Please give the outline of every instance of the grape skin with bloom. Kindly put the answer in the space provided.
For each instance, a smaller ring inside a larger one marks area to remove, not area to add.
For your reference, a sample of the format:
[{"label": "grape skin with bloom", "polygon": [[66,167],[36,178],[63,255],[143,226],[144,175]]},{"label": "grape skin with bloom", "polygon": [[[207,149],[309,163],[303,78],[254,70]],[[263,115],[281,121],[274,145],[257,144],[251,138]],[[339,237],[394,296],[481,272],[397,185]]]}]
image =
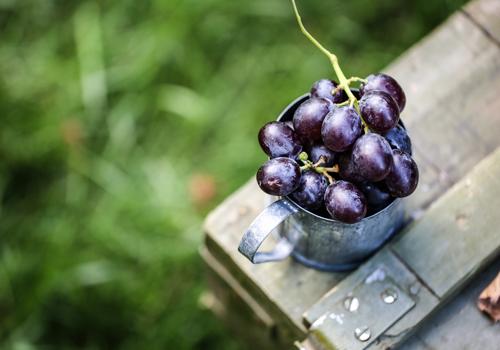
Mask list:
[{"label": "grape skin with bloom", "polygon": [[302,147],[297,136],[293,130],[283,122],[278,122],[274,121],[266,124],[260,129],[258,136],[259,143],[264,152],[271,158],[282,157],[289,157],[294,158],[302,151]]},{"label": "grape skin with bloom", "polygon": [[271,195],[282,196],[288,195],[298,188],[300,183],[301,171],[299,166],[293,159],[282,157],[281,157],[271,159],[262,165],[259,169],[256,176],[258,185],[264,192]]},{"label": "grape skin with bloom", "polygon": [[[366,123],[365,127],[356,104],[348,103],[335,106],[332,101],[340,101],[340,95],[331,95],[337,84],[329,79],[322,79],[314,83],[310,97],[298,106],[292,118],[286,114],[283,122],[270,122],[259,131],[259,142],[263,150],[271,158],[257,171],[257,182],[264,192],[277,196],[288,196],[298,205],[318,215],[332,218],[348,224],[356,223],[368,215],[372,215],[385,208],[397,197],[403,197],[413,193],[418,183],[418,169],[411,155],[411,141],[406,131],[399,122],[399,112],[404,107],[405,99],[404,93],[400,94],[395,80],[385,75],[378,74],[369,77],[363,84],[360,93],[353,96]],[[347,101],[346,95],[341,102]]]}]

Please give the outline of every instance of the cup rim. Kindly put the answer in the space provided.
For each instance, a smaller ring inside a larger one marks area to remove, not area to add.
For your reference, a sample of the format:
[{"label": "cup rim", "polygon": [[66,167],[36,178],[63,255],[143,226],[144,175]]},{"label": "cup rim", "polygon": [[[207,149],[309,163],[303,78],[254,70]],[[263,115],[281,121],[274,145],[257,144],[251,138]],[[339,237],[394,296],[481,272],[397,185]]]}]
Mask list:
[{"label": "cup rim", "polygon": [[[300,209],[308,214],[320,219],[327,221],[336,223],[340,223],[350,225],[355,225],[360,223],[366,220],[371,219],[385,212],[390,208],[394,206],[402,200],[402,198],[396,198],[388,205],[381,210],[377,212],[365,217],[356,223],[350,224],[331,218],[327,218],[314,213],[303,207],[297,203],[289,196],[284,196],[280,198],[285,198],[291,202]],[[310,93],[305,93],[295,99],[285,107],[282,111],[278,116],[276,120],[280,121],[287,112],[299,102],[304,101],[310,97]],[[350,89],[356,91],[359,89]]]}]

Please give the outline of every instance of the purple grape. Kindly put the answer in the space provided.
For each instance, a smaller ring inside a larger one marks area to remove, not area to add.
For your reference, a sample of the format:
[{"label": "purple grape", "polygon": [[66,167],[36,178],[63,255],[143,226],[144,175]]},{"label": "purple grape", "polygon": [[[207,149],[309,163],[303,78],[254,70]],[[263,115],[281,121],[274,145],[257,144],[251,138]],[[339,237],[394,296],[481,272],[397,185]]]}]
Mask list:
[{"label": "purple grape", "polygon": [[408,154],[412,156],[412,149],[411,140],[406,131],[399,123],[397,126],[393,128],[383,135],[393,149],[399,149]]},{"label": "purple grape", "polygon": [[328,187],[324,196],[326,208],[332,218],[347,223],[354,223],[359,221],[366,216],[367,209],[366,198],[360,190],[356,186],[349,182],[340,180],[335,182]]},{"label": "purple grape", "polygon": [[406,97],[404,92],[400,85],[391,77],[385,74],[380,73],[369,75],[366,79],[367,83],[361,85],[360,90],[361,96],[371,91],[382,91],[388,94],[393,98],[397,105],[400,112],[402,112],[405,106],[406,102]]},{"label": "purple grape", "polygon": [[365,180],[362,176],[358,174],[355,168],[354,164],[352,160],[352,152],[343,152],[339,157],[338,163],[339,167],[339,177],[344,180],[355,183],[361,183],[365,181]]},{"label": "purple grape", "polygon": [[298,188],[289,196],[294,200],[301,206],[307,209],[312,210],[317,210],[321,208],[324,203],[324,196],[328,183],[324,176],[314,171],[307,171],[302,174]]},{"label": "purple grape", "polygon": [[383,180],[390,172],[392,165],[392,151],[390,146],[386,140],[380,135],[373,133],[369,133],[360,137],[353,146],[352,155],[352,160],[354,164],[356,172],[364,178],[369,181],[375,182]]},{"label": "purple grape", "polygon": [[334,103],[340,103],[346,100],[347,98],[346,94],[345,94],[344,90],[339,91],[334,95],[332,95],[332,91],[337,87],[337,83],[331,80],[327,79],[320,79],[314,83],[310,91],[311,97],[322,98],[328,99]]},{"label": "purple grape", "polygon": [[326,147],[336,152],[342,152],[348,149],[362,133],[362,125],[360,116],[357,113],[354,108],[347,106],[335,108],[325,117],[321,130],[322,139]]},{"label": "purple grape", "polygon": [[393,152],[393,164],[392,169],[385,179],[385,183],[391,195],[398,197],[405,197],[414,192],[418,184],[419,174],[418,168],[414,160],[406,153],[400,150],[395,149]]},{"label": "purple grape", "polygon": [[391,203],[393,199],[388,192],[388,189],[381,183],[369,183],[365,182],[365,183],[358,184],[358,188],[363,192],[367,200],[368,210],[368,214],[371,215],[381,210]]},{"label": "purple grape", "polygon": [[264,152],[272,158],[281,157],[288,157],[295,158],[302,150],[302,146],[299,141],[299,140],[294,131],[285,124],[286,123],[273,121],[266,124],[259,130],[258,138],[260,145]]},{"label": "purple grape", "polygon": [[296,190],[300,183],[301,173],[299,165],[293,159],[282,157],[270,159],[260,167],[256,175],[258,186],[266,193],[277,196],[286,196]]},{"label": "purple grape", "polygon": [[319,158],[324,157],[325,162],[320,166],[328,167],[332,167],[336,162],[337,158],[337,154],[329,149],[325,146],[321,144],[316,144],[311,147],[309,151],[310,160],[314,163],[316,163],[321,159]]},{"label": "purple grape", "polygon": [[381,91],[369,91],[364,94],[359,103],[361,115],[371,130],[382,133],[387,132],[398,124],[399,118],[399,110],[396,103],[389,94]]},{"label": "purple grape", "polygon": [[316,142],[321,141],[321,127],[326,115],[327,115],[334,106],[331,101],[323,98],[310,98],[301,104],[295,112],[293,119],[294,130],[300,138],[302,140],[306,140],[310,142]]}]

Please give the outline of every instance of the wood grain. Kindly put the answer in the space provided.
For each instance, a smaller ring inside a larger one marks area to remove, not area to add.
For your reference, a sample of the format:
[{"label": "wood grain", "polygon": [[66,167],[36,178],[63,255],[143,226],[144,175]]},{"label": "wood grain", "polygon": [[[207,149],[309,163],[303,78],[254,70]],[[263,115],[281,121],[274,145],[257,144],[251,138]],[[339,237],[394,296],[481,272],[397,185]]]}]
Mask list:
[{"label": "wood grain", "polygon": [[[488,38],[480,28],[461,12],[458,12],[421,42],[417,44],[394,62],[386,71],[391,75],[396,77],[406,91],[408,103],[402,115],[413,141],[415,152],[415,158],[421,170],[421,181],[417,190],[409,199],[409,204],[416,210],[431,203],[476,164],[499,145],[500,117],[500,48]],[[498,22],[500,11],[487,14],[492,21]]]},{"label": "wood grain", "polygon": [[482,29],[486,36],[490,37],[493,42],[500,46],[500,22],[497,17],[491,15],[500,13],[500,1],[496,0],[483,0],[481,1],[474,1],[470,3],[462,10],[466,16]]},{"label": "wood grain", "polygon": [[[477,10],[486,8],[482,4],[492,0],[480,0],[472,3],[466,7],[467,14],[459,11],[427,37],[405,53],[387,68],[387,72],[399,80],[407,93],[407,106],[402,115],[415,145],[415,157],[419,165],[421,176],[419,188],[407,201],[411,214],[416,216],[462,177],[482,159],[500,145],[500,85],[500,48],[485,32],[484,27],[497,38],[497,32],[494,26],[500,14],[497,10],[491,11]],[[290,337],[303,338],[307,332],[301,321],[302,314],[346,275],[325,273],[308,269],[290,260],[278,263],[259,265],[252,265],[237,252],[237,247],[242,234],[250,223],[265,206],[267,198],[259,191],[253,179],[220,205],[208,218],[205,225],[206,245],[210,252],[275,321],[278,329],[286,329]]]},{"label": "wood grain", "polygon": [[219,318],[223,319],[229,328],[245,343],[250,344],[264,350],[269,349],[275,349],[279,340],[276,335],[276,325],[273,320],[259,304],[238,283],[228,272],[206,249],[202,249],[200,253],[205,263],[207,281],[210,287],[212,295],[205,294],[201,301],[207,307],[213,310]]},{"label": "wood grain", "polygon": [[455,186],[431,206],[424,217],[409,228],[390,248],[405,261],[408,266],[441,298],[446,297],[448,293],[453,292],[463,279],[469,275],[475,273],[484,261],[485,256],[496,256],[500,246],[500,236],[496,230],[500,225],[500,218],[498,210],[500,206],[500,149],[484,160],[461,180],[458,186]]},{"label": "wood grain", "polygon": [[445,350],[470,349],[493,350],[498,350],[500,342],[500,336],[499,325],[494,323],[487,317],[476,309],[475,303],[477,298],[481,292],[500,270],[500,259],[497,259],[485,272],[479,275],[471,282],[469,287],[465,289],[448,305],[442,309],[419,329],[416,334],[400,347],[401,350],[430,350],[434,349]]}]

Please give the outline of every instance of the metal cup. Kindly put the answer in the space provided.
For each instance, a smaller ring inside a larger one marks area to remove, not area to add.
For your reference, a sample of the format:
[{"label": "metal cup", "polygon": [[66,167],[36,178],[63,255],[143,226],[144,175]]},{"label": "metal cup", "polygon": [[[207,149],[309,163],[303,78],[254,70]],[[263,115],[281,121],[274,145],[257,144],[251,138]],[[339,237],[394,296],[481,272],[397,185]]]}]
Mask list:
[{"label": "metal cup", "polygon": [[[325,271],[346,271],[354,268],[375,252],[404,224],[404,212],[403,201],[397,198],[384,209],[353,224],[348,224],[317,215],[300,206],[289,197],[285,196],[270,204],[252,223],[242,238],[238,250],[254,264],[282,260],[291,255],[298,261],[306,266]],[[285,121],[292,120],[294,112],[302,102],[309,98],[309,94],[305,94],[294,101],[280,114],[277,121]],[[264,241],[279,225],[278,241],[273,249],[267,252],[258,252],[259,248]]]}]

